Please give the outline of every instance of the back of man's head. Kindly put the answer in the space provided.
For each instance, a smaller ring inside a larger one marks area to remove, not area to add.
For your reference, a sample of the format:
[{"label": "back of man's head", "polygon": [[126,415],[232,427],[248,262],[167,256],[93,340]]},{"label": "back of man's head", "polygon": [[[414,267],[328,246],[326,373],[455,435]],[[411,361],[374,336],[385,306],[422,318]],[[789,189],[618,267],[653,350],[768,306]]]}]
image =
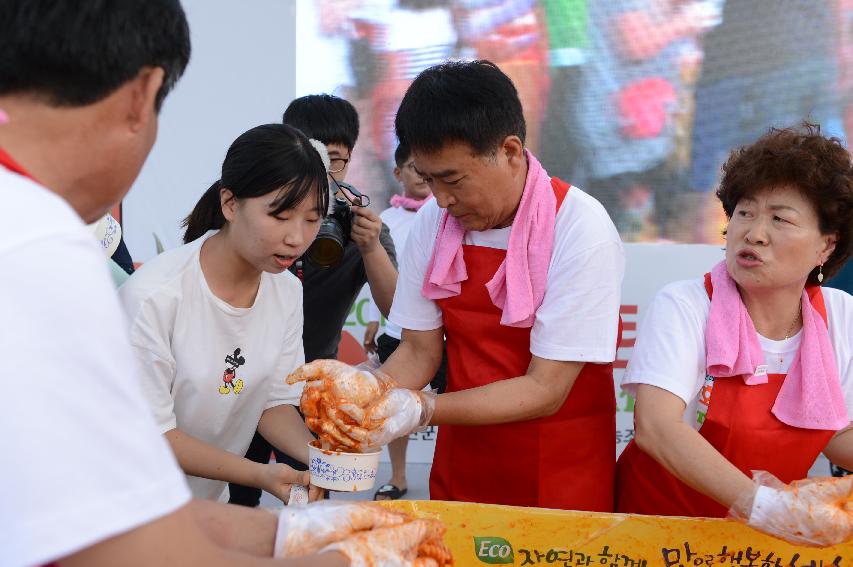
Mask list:
[{"label": "back of man's head", "polygon": [[27,96],[55,107],[79,107],[98,102],[135,77],[145,67],[161,67],[164,71],[164,79],[156,99],[156,109],[160,108],[165,97],[185,70],[190,56],[190,39],[187,21],[179,0],[1,0],[0,5],[0,96],[15,95]]},{"label": "back of man's head", "polygon": [[356,110],[352,104],[346,100],[336,96],[327,94],[317,94],[300,97],[294,100],[289,104],[283,115],[283,123],[297,128],[310,138],[316,139],[325,144],[340,144],[344,146],[351,152],[355,146],[359,133],[359,118]]},{"label": "back of man's head", "polygon": [[496,65],[486,60],[462,62],[449,62],[431,67],[421,72],[409,87],[398,110],[395,122],[397,136],[401,143],[408,145],[413,152],[437,152],[448,143],[465,142],[480,156],[493,152],[507,136],[517,135],[524,143],[526,128],[521,103],[513,83]]}]

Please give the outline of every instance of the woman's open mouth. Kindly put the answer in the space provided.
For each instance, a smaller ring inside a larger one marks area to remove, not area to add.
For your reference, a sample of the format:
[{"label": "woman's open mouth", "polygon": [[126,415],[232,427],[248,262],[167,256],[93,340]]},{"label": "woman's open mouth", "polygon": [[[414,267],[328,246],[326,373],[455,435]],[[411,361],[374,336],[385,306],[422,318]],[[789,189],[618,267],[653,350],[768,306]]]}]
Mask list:
[{"label": "woman's open mouth", "polygon": [[290,267],[295,261],[297,257],[293,255],[283,255],[275,254],[274,257],[275,261],[281,268],[286,269]]},{"label": "woman's open mouth", "polygon": [[761,257],[754,251],[750,249],[746,249],[741,251],[737,253],[737,262],[739,266],[746,267],[754,267],[763,264]]}]

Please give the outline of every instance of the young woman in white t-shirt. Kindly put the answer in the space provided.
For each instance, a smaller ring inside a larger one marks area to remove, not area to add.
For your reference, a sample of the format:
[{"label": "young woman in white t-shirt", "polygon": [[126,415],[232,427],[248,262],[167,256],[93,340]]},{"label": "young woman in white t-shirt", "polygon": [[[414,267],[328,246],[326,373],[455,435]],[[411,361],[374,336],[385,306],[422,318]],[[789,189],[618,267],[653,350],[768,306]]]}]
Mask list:
[{"label": "young woman in white t-shirt", "polygon": [[[297,412],[301,388],[287,385],[284,378],[304,361],[302,338],[303,319],[301,283],[287,269],[314,240],[328,207],[327,154],[321,144],[315,144],[296,129],[279,123],[255,127],[238,137],[226,153],[220,180],[209,187],[186,220],[185,244],[148,261],[119,291],[130,321],[130,337],[141,371],[143,389],[162,431],[174,451],[195,497],[226,501],[228,481],[261,488],[286,501],[298,473],[284,464],[257,464],[243,457],[257,428],[275,447],[307,463],[307,443],[313,439]],[[312,487],[309,493],[314,500],[321,492]]]}]

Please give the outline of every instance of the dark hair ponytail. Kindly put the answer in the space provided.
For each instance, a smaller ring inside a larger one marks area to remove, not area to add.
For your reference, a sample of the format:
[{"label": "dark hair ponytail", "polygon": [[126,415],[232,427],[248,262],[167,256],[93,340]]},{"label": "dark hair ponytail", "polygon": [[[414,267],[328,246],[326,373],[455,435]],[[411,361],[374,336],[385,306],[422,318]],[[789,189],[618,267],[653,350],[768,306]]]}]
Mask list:
[{"label": "dark hair ponytail", "polygon": [[204,235],[209,230],[222,228],[225,223],[225,218],[221,211],[220,196],[221,183],[218,179],[207,190],[195,206],[190,214],[182,221],[181,226],[186,228],[183,240],[185,244],[191,242]]},{"label": "dark hair ponytail", "polygon": [[258,197],[277,191],[281,192],[268,211],[271,216],[279,215],[282,211],[296,207],[313,193],[317,196],[317,211],[322,217],[326,216],[329,200],[328,176],[320,154],[311,144],[306,136],[296,128],[282,124],[270,124],[252,128],[237,138],[230,147],[223,162],[221,178],[206,191],[182,224],[185,228],[184,243],[192,242],[210,230],[221,229],[226,223],[221,207],[220,192],[223,187],[229,189],[237,200]]}]

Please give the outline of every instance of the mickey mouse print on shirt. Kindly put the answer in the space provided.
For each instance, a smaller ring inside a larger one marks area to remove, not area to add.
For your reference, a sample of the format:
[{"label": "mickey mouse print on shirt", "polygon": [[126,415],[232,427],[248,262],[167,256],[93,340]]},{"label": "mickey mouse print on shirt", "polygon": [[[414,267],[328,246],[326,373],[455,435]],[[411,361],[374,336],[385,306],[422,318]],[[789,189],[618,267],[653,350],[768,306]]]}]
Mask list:
[{"label": "mickey mouse print on shirt", "polygon": [[223,383],[219,387],[219,394],[226,395],[233,391],[234,395],[239,395],[245,386],[244,379],[236,377],[236,372],[239,367],[245,364],[245,358],[240,354],[242,349],[236,348],[233,353],[225,357],[226,368],[223,373],[222,379]]}]

